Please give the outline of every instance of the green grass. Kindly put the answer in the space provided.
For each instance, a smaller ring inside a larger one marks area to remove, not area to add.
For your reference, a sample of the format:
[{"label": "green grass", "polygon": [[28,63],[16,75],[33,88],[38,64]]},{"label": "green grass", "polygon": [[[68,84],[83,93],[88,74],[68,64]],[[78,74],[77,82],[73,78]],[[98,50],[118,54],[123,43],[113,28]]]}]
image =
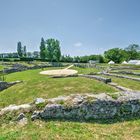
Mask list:
[{"label": "green grass", "polygon": [[0,70],[3,70],[4,67],[1,65],[0,66]]},{"label": "green grass", "polygon": [[79,74],[85,74],[96,73],[100,71],[101,70],[99,70],[95,68],[84,68],[74,67],[71,69],[77,70]]},{"label": "green grass", "polygon": [[108,123],[106,123],[90,121],[92,122],[82,122],[84,123],[79,122],[59,121],[51,121],[45,122],[41,121],[29,122],[27,125],[23,126],[18,125],[14,124],[8,124],[10,125],[4,124],[4,125],[0,127],[0,140],[20,140],[18,139],[27,140],[54,140],[58,139],[59,140],[129,140],[139,140],[140,138],[140,118],[139,120],[121,121],[123,122],[113,123],[106,122]]},{"label": "green grass", "polygon": [[[24,126],[20,125],[16,123],[6,124],[0,124],[0,140],[57,140],[100,140],[140,140],[140,118],[132,118],[134,119],[122,120],[123,119],[116,120],[112,120],[96,121],[96,120],[88,122],[83,122],[61,121],[35,121],[33,122],[29,120],[28,124]],[[0,92],[0,107],[6,106],[10,104],[18,104],[32,102],[35,98],[39,97],[48,98],[55,97],[59,95],[68,95],[72,93],[96,93],[107,92],[111,93],[116,91],[111,87],[101,82],[94,80],[78,77],[54,79],[39,74],[40,70],[28,70],[30,71],[19,72],[7,75],[6,78],[7,81],[23,80],[24,82],[16,85],[4,91]],[[113,82],[115,82],[122,86],[134,89],[140,90],[139,82],[134,81],[126,79],[112,77]],[[79,73],[87,74],[90,72],[96,72],[99,70],[88,68],[89,69],[81,68],[74,68],[72,69],[77,69]],[[119,96],[114,96],[115,99]],[[55,69],[53,68],[47,68],[50,69]]]},{"label": "green grass", "polygon": [[102,77],[111,78],[112,80],[112,82],[116,83],[121,86],[132,89],[133,90],[140,90],[140,82],[138,81],[136,81],[124,78],[118,78],[113,76],[109,76],[101,75]]},{"label": "green grass", "polygon": [[[115,89],[103,83],[96,80],[93,80],[85,78],[79,77],[59,78],[51,78],[47,76],[41,75],[38,73],[42,70],[28,70],[28,71],[13,73],[6,76],[6,81],[10,82],[11,81],[21,80],[24,82],[11,87],[1,92],[0,93],[0,107],[2,107],[6,106],[10,104],[19,104],[31,102],[38,97],[49,98],[56,97],[60,95],[66,95],[78,93],[94,93],[94,94],[106,92],[111,92],[109,93],[115,92]],[[48,69],[53,69],[51,68],[50,68]]]}]

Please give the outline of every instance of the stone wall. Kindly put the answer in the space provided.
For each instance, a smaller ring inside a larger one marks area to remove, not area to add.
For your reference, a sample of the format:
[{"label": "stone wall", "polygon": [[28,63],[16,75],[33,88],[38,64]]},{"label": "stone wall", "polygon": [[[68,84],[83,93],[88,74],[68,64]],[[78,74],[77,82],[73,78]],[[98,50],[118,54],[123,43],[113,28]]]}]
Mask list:
[{"label": "stone wall", "polygon": [[140,76],[140,73],[138,73],[130,71],[112,71],[111,73],[121,74],[125,74],[132,75]]},{"label": "stone wall", "polygon": [[59,67],[64,66],[60,63],[57,63],[53,62],[49,64],[43,64],[31,66],[28,66],[21,64],[18,63],[13,65],[11,68],[7,68],[2,71],[0,71],[2,73],[3,72],[7,74],[14,73],[14,72],[18,72],[27,70],[36,69],[41,69],[49,67]]},{"label": "stone wall", "polygon": [[99,73],[107,76],[112,76],[120,78],[124,78],[136,81],[140,81],[140,78],[138,78],[126,76],[114,74],[103,72],[101,73]]},{"label": "stone wall", "polygon": [[124,93],[126,92],[116,93],[110,93],[104,94],[106,93],[98,94],[86,94],[80,95],[82,94],[74,94],[67,96],[60,96],[56,98],[48,99],[43,99],[39,98],[33,103],[24,105],[20,105],[16,106],[17,105],[11,105],[0,110],[0,114],[3,115],[6,113],[13,111],[22,111],[22,112],[19,113],[26,113],[22,110],[26,108],[26,112],[31,112],[29,111],[34,109],[33,115],[32,113],[31,118],[32,120],[39,119],[58,119],[75,120],[80,121],[80,120],[101,119],[106,119],[122,117],[133,116],[140,116],[140,92],[131,91],[131,92]]},{"label": "stone wall", "polygon": [[101,81],[105,83],[106,83],[106,84],[111,82],[111,78],[105,78],[100,76],[94,75],[88,75],[80,74],[77,76],[84,77],[92,79],[95,79],[99,81]]},{"label": "stone wall", "polygon": [[[59,119],[57,118],[66,119],[82,120],[95,119],[105,119],[119,117],[124,117],[128,115],[140,115],[140,97],[138,96],[131,95],[125,96],[121,94],[117,93],[114,95],[112,95],[112,97],[106,94],[95,95],[91,94],[83,95],[73,95],[63,98],[58,98],[50,100],[51,103],[47,104],[43,111],[39,112],[38,115],[38,119],[39,117],[42,119]],[[138,94],[140,93],[135,93]]]},{"label": "stone wall", "polygon": [[21,82],[22,81],[9,82],[0,81],[0,91],[1,91],[10,87],[16,84]]}]

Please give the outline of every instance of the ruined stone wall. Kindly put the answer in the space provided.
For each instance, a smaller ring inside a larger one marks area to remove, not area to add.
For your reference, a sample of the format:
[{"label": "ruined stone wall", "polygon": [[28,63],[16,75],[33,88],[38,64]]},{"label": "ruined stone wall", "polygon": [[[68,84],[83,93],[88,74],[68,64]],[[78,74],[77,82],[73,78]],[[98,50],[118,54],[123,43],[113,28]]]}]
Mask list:
[{"label": "ruined stone wall", "polygon": [[9,88],[9,87],[21,82],[22,81],[9,82],[0,81],[0,91],[1,91],[5,89]]},{"label": "ruined stone wall", "polygon": [[[38,113],[38,117],[42,118],[43,119],[52,119],[50,118],[57,119],[59,118],[64,119],[74,119],[79,120],[79,119],[83,120],[94,119],[105,119],[119,117],[124,117],[128,115],[140,115],[140,98],[136,98],[133,96],[125,96],[119,95],[118,99],[113,99],[112,97],[105,94],[101,94],[99,95],[80,95],[70,96],[60,100],[57,98],[49,104],[47,104],[43,111],[42,111]],[[116,98],[116,94],[114,97]]]},{"label": "ruined stone wall", "polygon": [[[34,103],[23,105],[15,106],[17,105],[11,105],[0,110],[0,114],[3,115],[6,113],[13,111],[18,111],[25,109],[29,112],[28,109],[33,111],[34,107],[34,111],[31,117],[32,120],[39,119],[58,119],[75,120],[79,121],[80,120],[101,119],[108,119],[112,118],[136,116],[140,116],[140,92],[137,92],[133,91],[128,93],[123,92],[119,93],[112,93],[106,94],[104,93],[96,95],[97,94],[86,94],[80,95],[82,94],[73,94],[69,96],[62,96],[55,98],[50,99],[46,99],[38,98]],[[25,112],[20,112],[23,113]]]}]

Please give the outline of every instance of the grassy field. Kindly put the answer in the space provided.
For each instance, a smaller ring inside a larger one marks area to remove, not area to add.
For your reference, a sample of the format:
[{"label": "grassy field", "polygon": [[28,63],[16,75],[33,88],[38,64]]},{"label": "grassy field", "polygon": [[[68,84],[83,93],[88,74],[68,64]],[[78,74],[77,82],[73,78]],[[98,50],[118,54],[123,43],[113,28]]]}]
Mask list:
[{"label": "grassy field", "polygon": [[95,68],[84,68],[74,67],[71,69],[77,70],[79,74],[90,74],[99,72],[101,71]]},{"label": "grassy field", "polygon": [[[103,83],[96,80],[93,80],[85,78],[79,77],[59,78],[54,79],[47,76],[41,75],[38,73],[42,70],[28,70],[28,71],[13,73],[6,76],[6,81],[11,82],[9,81],[13,81],[20,80],[24,82],[19,84],[18,84],[9,88],[8,89],[1,92],[0,93],[0,107],[2,107],[6,106],[10,104],[18,104],[32,102],[35,98],[39,97],[48,98],[56,97],[60,95],[66,95],[78,93],[94,93],[94,94],[106,92],[115,92],[115,89]],[[81,69],[80,73],[82,71]],[[53,68],[48,68],[51,69]]]},{"label": "grassy field", "polygon": [[112,120],[109,120],[105,122],[97,122],[93,121],[89,122],[79,122],[59,121],[51,121],[45,122],[41,121],[29,122],[27,125],[23,126],[18,125],[14,124],[8,124],[10,125],[4,124],[4,125],[0,127],[0,140],[51,140],[100,140],[139,140],[140,138],[140,119],[136,120],[133,120],[116,122],[112,122]]},{"label": "grassy field", "polygon": [[0,66],[0,70],[3,70],[4,67],[1,65]]},{"label": "grassy field", "polygon": [[113,79],[112,80],[112,82],[117,83],[118,83],[118,85],[128,88],[132,89],[133,90],[140,90],[140,82],[138,81],[131,80],[123,78],[119,78],[112,76],[102,76],[105,77]]},{"label": "grassy field", "polygon": [[[112,120],[114,119],[106,120],[100,120],[102,121],[93,120],[89,122],[77,122],[57,120],[53,121],[33,121],[29,120],[27,125],[23,126],[16,123],[5,124],[0,124],[0,140],[57,140],[55,139],[62,140],[120,140],[140,140],[140,118],[129,118],[127,119],[122,119]],[[47,98],[56,97],[60,95],[67,95],[75,93],[92,93],[96,94],[104,92],[109,92],[111,93],[116,91],[115,89],[101,82],[94,80],[79,77],[75,77],[55,79],[50,78],[47,76],[41,75],[38,73],[42,70],[28,70],[28,71],[13,73],[6,76],[6,81],[10,81],[23,80],[23,83],[18,84],[4,91],[0,92],[0,107],[6,106],[10,104],[18,104],[32,102],[35,98],[40,97]],[[139,82],[133,81],[126,79],[111,77],[113,81],[123,86],[128,88],[140,90]],[[77,68],[73,67],[80,73],[87,74],[97,72],[99,71],[97,69],[87,68]],[[47,68],[50,69],[57,69],[55,68]]]}]

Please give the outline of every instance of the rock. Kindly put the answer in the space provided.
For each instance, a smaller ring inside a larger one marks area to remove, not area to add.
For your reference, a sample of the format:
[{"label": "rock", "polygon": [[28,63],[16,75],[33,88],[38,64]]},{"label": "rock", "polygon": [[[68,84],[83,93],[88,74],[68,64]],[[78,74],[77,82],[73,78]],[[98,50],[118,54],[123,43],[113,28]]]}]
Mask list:
[{"label": "rock", "polygon": [[36,106],[37,105],[43,103],[45,103],[45,99],[41,98],[37,98],[35,101]]},{"label": "rock", "polygon": [[31,117],[32,122],[33,121],[40,118],[40,112],[38,111],[34,111],[34,112]]},{"label": "rock", "polygon": [[[140,115],[140,92],[132,92],[128,94],[123,93],[122,92],[120,97],[119,95],[116,99],[104,93],[95,95],[93,94],[79,95],[81,94],[76,95],[72,95],[62,98],[61,96],[61,101],[65,102],[62,104],[58,104],[58,100],[56,98],[54,99],[48,99],[54,101],[48,104],[47,104],[43,111],[40,111],[40,118],[45,119],[74,119],[78,120],[97,119],[105,119],[117,117],[124,117],[127,115],[131,115],[136,114]],[[60,99],[60,97],[57,98]]]},{"label": "rock", "polygon": [[30,111],[32,107],[32,106],[28,104],[25,104],[21,105],[17,105],[19,106],[15,105],[9,105],[9,106],[4,108],[0,110],[0,115],[2,115],[9,112],[23,110]]},{"label": "rock", "polygon": [[91,79],[95,79],[103,82],[106,83],[106,84],[111,82],[111,78],[105,78],[100,76],[92,75],[79,74],[78,76],[83,77],[90,78]]},{"label": "rock", "polygon": [[0,81],[0,91],[1,91],[10,87],[14,85],[22,82],[22,81],[9,82]]},{"label": "rock", "polygon": [[18,124],[21,126],[26,126],[24,125],[28,124],[28,119],[26,117],[18,121]]},{"label": "rock", "polygon": [[19,121],[26,117],[24,113],[20,113],[18,117],[17,116],[17,121]]},{"label": "rock", "polygon": [[[31,120],[42,119],[69,119],[81,121],[79,120],[99,119],[106,119],[118,117],[122,117],[131,116],[135,115],[140,116],[140,92],[138,91],[130,91],[128,92],[111,93],[105,94],[106,93],[98,94],[74,94],[67,96],[49,99],[47,101],[47,105],[42,107],[41,110],[37,111],[34,112],[31,117]],[[20,106],[13,105],[6,107],[3,109],[1,109],[0,114],[4,114],[9,112],[18,110],[19,112],[20,110],[23,112],[22,108],[23,109],[31,110],[32,106],[28,104],[23,104],[25,105],[18,105]],[[18,122],[23,125],[27,124],[27,119],[23,113],[21,113],[17,118]],[[41,98],[37,98],[37,104],[44,103],[45,100]]]},{"label": "rock", "polygon": [[57,103],[63,101],[65,101],[69,98],[66,96],[59,96],[56,98],[48,99],[47,101],[52,103],[56,103],[57,101]]}]

